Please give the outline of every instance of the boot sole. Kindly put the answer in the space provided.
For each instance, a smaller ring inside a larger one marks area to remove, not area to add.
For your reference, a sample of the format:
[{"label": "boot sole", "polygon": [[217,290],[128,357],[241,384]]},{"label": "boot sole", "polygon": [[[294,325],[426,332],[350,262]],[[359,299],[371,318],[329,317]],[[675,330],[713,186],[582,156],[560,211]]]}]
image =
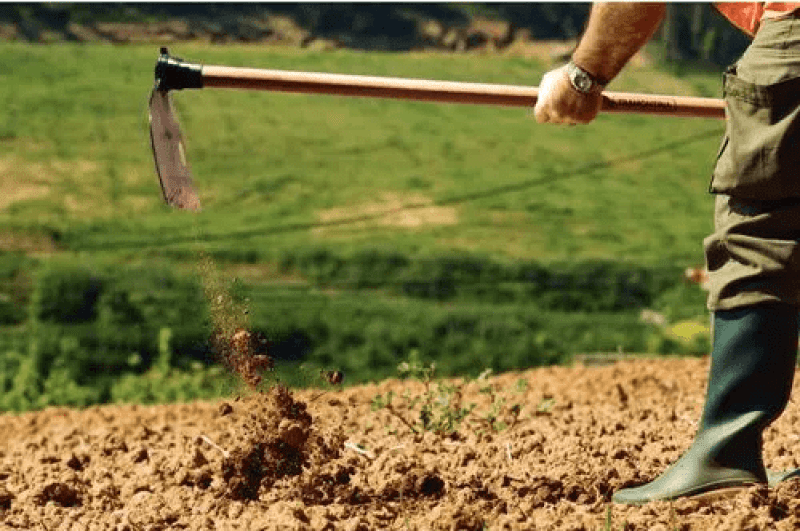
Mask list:
[{"label": "boot sole", "polygon": [[710,503],[714,502],[727,500],[735,497],[753,486],[758,485],[758,483],[751,483],[737,486],[725,487],[703,492],[685,497],[684,499],[706,503]]},{"label": "boot sole", "polygon": [[690,500],[705,503],[711,503],[717,501],[722,501],[733,498],[751,487],[763,484],[756,481],[749,481],[747,482],[725,485],[724,483],[717,486],[712,485],[708,485],[701,491],[692,493],[691,491],[662,498],[646,499],[642,499],[634,501],[616,500],[612,499],[613,503],[641,506],[652,502],[661,501],[665,501],[669,502],[681,500]]}]

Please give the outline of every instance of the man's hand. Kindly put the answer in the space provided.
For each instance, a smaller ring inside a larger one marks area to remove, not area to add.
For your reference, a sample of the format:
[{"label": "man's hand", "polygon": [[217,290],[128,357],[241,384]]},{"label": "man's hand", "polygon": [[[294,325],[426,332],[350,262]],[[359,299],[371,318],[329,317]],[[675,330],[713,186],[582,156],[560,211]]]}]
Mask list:
[{"label": "man's hand", "polygon": [[537,100],[534,110],[535,119],[540,123],[577,124],[585,124],[591,122],[597,115],[601,107],[602,97],[600,92],[585,94],[579,92],[572,86],[565,65],[549,72],[544,75],[540,84]]},{"label": "man's hand", "polygon": [[[586,30],[572,56],[573,61],[592,75],[607,82],[613,80],[628,61],[654,34],[665,14],[666,3],[622,2],[600,2],[593,4]],[[591,122],[599,112],[602,100],[601,93],[582,94],[573,88],[565,67],[561,67],[546,74],[542,80],[534,113],[536,120],[542,122],[575,124]]]}]

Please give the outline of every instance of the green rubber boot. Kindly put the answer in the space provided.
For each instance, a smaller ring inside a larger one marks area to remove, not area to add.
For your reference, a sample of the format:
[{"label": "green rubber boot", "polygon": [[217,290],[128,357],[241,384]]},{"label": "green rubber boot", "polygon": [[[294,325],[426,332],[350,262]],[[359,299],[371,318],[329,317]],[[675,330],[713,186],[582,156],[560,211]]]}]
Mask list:
[{"label": "green rubber boot", "polygon": [[714,339],[705,405],[695,440],[687,452],[656,480],[642,486],[622,489],[613,495],[612,502],[629,504],[642,504],[652,501],[673,499],[707,493],[719,493],[720,489],[768,482],[767,474],[762,458],[762,431],[784,411],[790,395],[797,354],[798,312],[794,306],[780,303],[772,303],[739,309],[714,312]]}]

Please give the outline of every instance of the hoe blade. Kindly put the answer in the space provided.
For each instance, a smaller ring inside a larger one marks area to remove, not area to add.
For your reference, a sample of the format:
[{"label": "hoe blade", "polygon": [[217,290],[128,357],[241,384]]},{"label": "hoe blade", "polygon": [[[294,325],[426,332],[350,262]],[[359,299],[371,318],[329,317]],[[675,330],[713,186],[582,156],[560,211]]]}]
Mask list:
[{"label": "hoe blade", "polygon": [[163,196],[167,204],[182,209],[199,211],[201,207],[200,202],[192,181],[190,168],[186,162],[184,144],[179,124],[173,110],[168,91],[153,89],[149,104],[149,115],[151,144],[157,173],[161,186]]}]

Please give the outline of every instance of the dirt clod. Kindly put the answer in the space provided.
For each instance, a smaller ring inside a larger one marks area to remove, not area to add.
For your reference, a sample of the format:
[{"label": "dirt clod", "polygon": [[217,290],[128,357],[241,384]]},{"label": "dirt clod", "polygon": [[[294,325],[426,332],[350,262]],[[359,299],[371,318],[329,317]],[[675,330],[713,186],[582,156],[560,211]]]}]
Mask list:
[{"label": "dirt clod", "polygon": [[2,487],[0,487],[0,510],[7,510],[11,508],[12,501],[14,500],[14,496],[9,492]]},{"label": "dirt clod", "polygon": [[81,504],[81,495],[77,489],[67,484],[58,482],[54,482],[46,485],[36,496],[35,500],[38,505],[44,505],[51,502],[63,507],[73,507]]}]

